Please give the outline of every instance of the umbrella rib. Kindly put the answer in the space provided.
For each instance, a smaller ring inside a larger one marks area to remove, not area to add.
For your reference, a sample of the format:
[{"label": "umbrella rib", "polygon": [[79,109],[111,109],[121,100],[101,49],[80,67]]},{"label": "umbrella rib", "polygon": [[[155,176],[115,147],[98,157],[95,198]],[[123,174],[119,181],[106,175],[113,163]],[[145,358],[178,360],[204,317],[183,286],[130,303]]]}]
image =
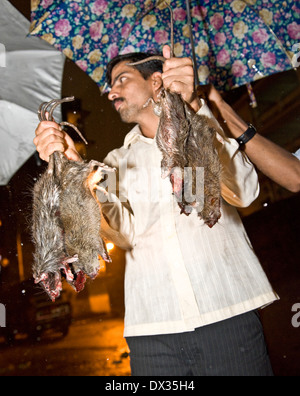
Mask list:
[{"label": "umbrella rib", "polygon": [[294,68],[292,61],[288,53],[283,44],[279,39],[274,31],[268,23],[264,20],[261,17],[255,8],[253,7],[244,0],[242,0],[246,5],[247,6],[260,18],[261,18],[275,39],[278,45],[284,54],[285,54],[289,61],[292,67]]},{"label": "umbrella rib", "polygon": [[[128,38],[131,34],[137,22],[144,17],[156,7],[158,6],[161,1],[161,0],[157,3],[153,4],[147,8],[146,9],[146,10],[140,12],[140,13],[135,20],[133,24],[129,30],[127,35],[125,36],[127,37],[123,37],[123,43],[121,47],[120,52],[122,51],[125,44]],[[162,0],[164,1],[166,0]]]},{"label": "umbrella rib", "polygon": [[[164,56],[156,55],[154,55],[142,60],[136,62],[128,63],[125,65],[131,66],[135,66],[151,61],[158,60],[165,63],[166,59]],[[170,12],[171,28],[171,57],[174,57],[174,28],[173,15],[173,11],[171,7],[167,4],[166,5]]]}]

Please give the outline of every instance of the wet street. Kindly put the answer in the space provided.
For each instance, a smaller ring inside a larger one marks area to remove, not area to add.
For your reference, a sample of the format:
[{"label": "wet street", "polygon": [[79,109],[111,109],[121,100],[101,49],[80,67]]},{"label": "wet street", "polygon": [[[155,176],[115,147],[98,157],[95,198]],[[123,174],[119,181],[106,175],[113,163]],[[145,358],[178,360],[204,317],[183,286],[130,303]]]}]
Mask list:
[{"label": "wet street", "polygon": [[[88,318],[73,321],[67,336],[63,338],[58,334],[51,333],[44,335],[40,341],[33,343],[25,338],[18,338],[11,347],[0,342],[0,376],[110,376],[130,376],[130,364],[127,345],[123,337],[123,319],[106,316],[95,316]],[[293,327],[291,323],[290,301],[284,299],[263,311],[263,322],[273,368],[275,376],[298,376],[300,372],[299,327]]]},{"label": "wet street", "polygon": [[90,318],[81,320],[74,321],[70,328],[69,333],[65,338],[61,338],[57,335],[49,334],[42,338],[41,341],[34,344],[25,339],[17,339],[12,347],[0,343],[0,376],[129,376],[130,372],[128,351],[126,343],[122,336],[123,332],[123,319],[113,318]]}]

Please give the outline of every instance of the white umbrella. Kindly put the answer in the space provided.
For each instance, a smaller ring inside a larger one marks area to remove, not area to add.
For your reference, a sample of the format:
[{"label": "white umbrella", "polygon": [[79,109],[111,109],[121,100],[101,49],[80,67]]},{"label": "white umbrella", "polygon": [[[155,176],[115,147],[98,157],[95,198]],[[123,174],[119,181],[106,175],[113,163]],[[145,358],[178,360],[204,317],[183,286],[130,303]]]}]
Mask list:
[{"label": "white umbrella", "polygon": [[[52,46],[36,37],[28,36],[30,22],[6,0],[0,0],[0,143],[0,185],[6,185],[15,173],[35,151],[33,141],[35,129],[38,123],[37,112],[39,105],[52,99],[61,97],[61,87],[65,57],[61,52],[54,50]],[[56,109],[55,120],[61,121],[61,111]]]}]

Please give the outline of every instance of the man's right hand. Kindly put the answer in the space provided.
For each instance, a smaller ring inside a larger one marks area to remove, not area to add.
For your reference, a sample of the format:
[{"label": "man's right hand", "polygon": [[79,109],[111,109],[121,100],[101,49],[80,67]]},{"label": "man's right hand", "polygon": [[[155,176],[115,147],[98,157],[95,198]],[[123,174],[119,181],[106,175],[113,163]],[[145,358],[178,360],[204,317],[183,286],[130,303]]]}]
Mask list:
[{"label": "man's right hand", "polygon": [[36,136],[33,141],[35,145],[41,159],[48,162],[49,160],[49,156],[55,151],[59,151],[65,154],[65,155],[69,160],[78,161],[83,161],[76,149],[74,142],[66,132],[64,132],[60,125],[54,122],[48,121],[42,121],[38,126],[35,132]]}]

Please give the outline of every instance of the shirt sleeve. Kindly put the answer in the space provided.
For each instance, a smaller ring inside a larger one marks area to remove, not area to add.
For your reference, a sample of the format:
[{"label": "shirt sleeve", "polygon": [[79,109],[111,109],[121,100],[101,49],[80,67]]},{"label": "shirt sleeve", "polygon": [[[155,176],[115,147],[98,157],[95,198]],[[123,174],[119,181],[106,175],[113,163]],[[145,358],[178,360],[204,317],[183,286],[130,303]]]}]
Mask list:
[{"label": "shirt sleeve", "polygon": [[296,152],[296,153],[293,154],[300,160],[300,149],[299,148]]},{"label": "shirt sleeve", "polygon": [[126,197],[119,184],[118,169],[117,150],[114,150],[104,159],[104,163],[117,169],[116,173],[108,174],[108,178],[105,182],[105,187],[107,187],[108,195],[98,190],[97,195],[98,200],[100,203],[102,215],[101,218],[101,233],[103,237],[111,241],[121,248],[127,250],[131,250],[134,243],[134,216]]},{"label": "shirt sleeve", "polygon": [[208,107],[202,98],[202,106],[198,113],[200,115],[205,115],[210,118],[217,131],[215,142],[216,149],[217,149],[222,167],[221,186],[221,193],[223,198],[230,204],[236,207],[248,207],[258,196],[260,191],[257,173],[254,166],[246,155],[239,150],[239,146],[235,139],[225,137],[224,131]]}]

